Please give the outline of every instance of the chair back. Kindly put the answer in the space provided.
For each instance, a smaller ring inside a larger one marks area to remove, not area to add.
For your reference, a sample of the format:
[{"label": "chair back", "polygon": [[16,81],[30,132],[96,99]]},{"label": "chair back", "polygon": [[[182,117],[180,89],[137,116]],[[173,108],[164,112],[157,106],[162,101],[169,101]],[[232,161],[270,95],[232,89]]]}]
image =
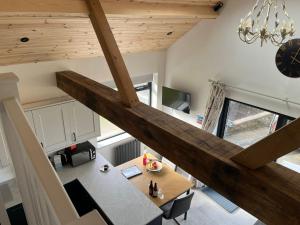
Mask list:
[{"label": "chair back", "polygon": [[173,204],[170,214],[169,218],[175,218],[187,212],[190,208],[192,199],[194,195],[194,193],[192,193],[188,195],[179,199],[176,199]]},{"label": "chair back", "polygon": [[162,163],[166,164],[167,165],[174,170],[176,170],[176,165],[172,162],[166,158],[164,157],[162,157]]}]

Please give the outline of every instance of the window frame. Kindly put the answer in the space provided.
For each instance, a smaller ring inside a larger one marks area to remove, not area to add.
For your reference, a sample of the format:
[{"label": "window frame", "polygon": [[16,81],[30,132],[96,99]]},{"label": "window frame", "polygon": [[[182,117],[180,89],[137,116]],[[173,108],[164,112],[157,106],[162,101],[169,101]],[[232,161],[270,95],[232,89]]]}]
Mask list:
[{"label": "window frame", "polygon": [[219,118],[217,129],[217,136],[223,139],[225,131],[227,118],[228,116],[230,102],[235,102],[248,106],[258,109],[268,112],[278,115],[278,121],[277,121],[275,130],[277,130],[286,125],[288,120],[296,120],[293,117],[279,113],[260,107],[246,103],[226,97],[224,101],[224,103],[222,111]]},{"label": "window frame", "polygon": [[[151,81],[144,84],[137,85],[134,87],[136,92],[147,90],[149,90],[149,106],[152,106],[152,83]],[[125,131],[121,131],[123,132],[113,134],[113,135],[105,137],[102,140],[100,135],[97,139],[97,142],[99,142],[107,140],[118,136],[126,133]],[[101,131],[101,123],[100,125],[100,133]]]}]

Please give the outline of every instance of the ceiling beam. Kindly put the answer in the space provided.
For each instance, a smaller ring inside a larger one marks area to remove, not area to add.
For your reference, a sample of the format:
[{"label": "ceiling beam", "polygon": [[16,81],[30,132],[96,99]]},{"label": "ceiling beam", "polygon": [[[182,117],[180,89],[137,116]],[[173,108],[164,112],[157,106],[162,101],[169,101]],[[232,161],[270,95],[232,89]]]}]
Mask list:
[{"label": "ceiling beam", "polygon": [[265,165],[299,148],[300,146],[300,118],[282,128],[272,134],[257,142],[238,154],[231,158],[233,160],[251,169],[256,169]]},{"label": "ceiling beam", "polygon": [[[126,16],[137,17],[163,16],[168,17],[175,17],[215,19],[218,15],[210,5],[191,5],[183,4],[161,3],[133,2],[105,1],[103,1],[103,8],[106,15]],[[0,13],[9,13],[7,12],[15,13],[17,12],[22,13],[26,12],[35,13],[71,13],[88,14],[88,8],[84,0],[10,0],[1,2],[0,7]]]},{"label": "ceiling beam", "polygon": [[118,47],[115,39],[101,5],[100,0],[86,0],[90,12],[89,14],[90,18],[99,42],[115,82],[121,97],[124,104],[129,107],[133,106],[139,102],[137,95],[125,64],[120,51]]},{"label": "ceiling beam", "polygon": [[212,135],[140,102],[133,108],[124,107],[117,92],[83,76],[70,71],[57,73],[57,86],[64,91],[94,111],[107,119],[119,127],[132,135],[186,171],[238,205],[267,224],[278,225],[291,225],[300,224],[300,174],[283,167],[277,164],[272,163],[258,170],[250,170],[233,162],[230,158],[244,149]]}]

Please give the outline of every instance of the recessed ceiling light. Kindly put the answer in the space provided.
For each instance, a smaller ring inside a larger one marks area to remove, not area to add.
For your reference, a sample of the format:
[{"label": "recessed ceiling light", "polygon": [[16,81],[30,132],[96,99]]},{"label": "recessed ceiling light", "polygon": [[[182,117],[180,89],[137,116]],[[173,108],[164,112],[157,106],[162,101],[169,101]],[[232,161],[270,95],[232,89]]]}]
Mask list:
[{"label": "recessed ceiling light", "polygon": [[172,30],[171,32],[169,32],[168,31],[167,36],[169,36],[173,34]]},{"label": "recessed ceiling light", "polygon": [[29,38],[27,37],[23,37],[19,39],[21,40],[20,41],[24,43],[28,42],[29,40]]}]

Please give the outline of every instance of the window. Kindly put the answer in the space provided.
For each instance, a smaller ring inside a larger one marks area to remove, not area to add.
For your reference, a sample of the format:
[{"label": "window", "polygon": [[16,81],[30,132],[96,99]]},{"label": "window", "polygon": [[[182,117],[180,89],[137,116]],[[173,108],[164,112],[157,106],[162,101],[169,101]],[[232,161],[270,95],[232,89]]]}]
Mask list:
[{"label": "window", "polygon": [[277,113],[251,105],[240,102],[226,98],[221,116],[219,121],[218,132],[217,131],[218,136],[238,145],[244,148],[246,148],[251,145],[272,133],[276,130],[287,124],[289,120],[291,121],[295,119],[278,113]]},{"label": "window", "polygon": [[149,105],[150,107],[152,104],[152,82],[149,82],[147,83],[136,86],[135,85],[135,89],[137,93],[139,100],[145,104]]},{"label": "window", "polygon": [[[122,129],[112,123],[106,119],[104,117],[100,116],[100,123],[101,137],[98,138],[98,142],[99,141],[113,137],[120,134],[125,133]],[[139,100],[144,103],[151,106],[152,92],[152,82],[147,82],[149,83],[140,84],[135,86],[135,89],[137,93]]]},{"label": "window", "polygon": [[[240,102],[230,99],[226,98],[225,100],[223,109],[220,117],[217,131],[217,135],[222,138],[230,142],[238,145],[244,148],[246,148],[251,145],[286,125],[294,120],[294,118],[264,109],[251,105]],[[280,164],[296,171],[300,172],[300,150],[298,149],[276,160],[276,162]]]}]

